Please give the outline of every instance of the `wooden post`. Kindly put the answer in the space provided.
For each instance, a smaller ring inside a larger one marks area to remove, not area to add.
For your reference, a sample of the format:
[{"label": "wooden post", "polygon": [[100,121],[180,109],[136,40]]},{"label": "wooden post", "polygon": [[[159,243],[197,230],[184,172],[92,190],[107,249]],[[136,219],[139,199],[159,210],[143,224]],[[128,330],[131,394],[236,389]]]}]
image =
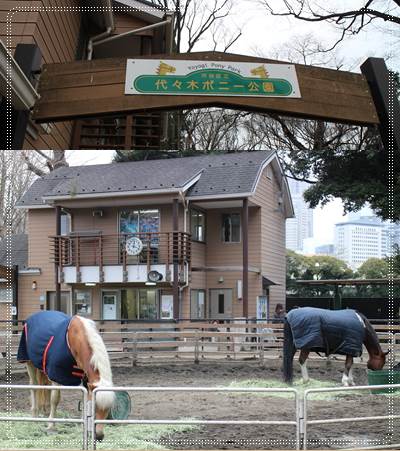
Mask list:
[{"label": "wooden post", "polygon": [[243,312],[243,317],[248,318],[248,256],[248,198],[243,199],[242,216],[242,237],[243,259]]},{"label": "wooden post", "polygon": [[393,149],[400,149],[400,129],[398,126],[400,119],[400,106],[395,92],[394,79],[390,80],[391,75],[388,70],[383,58],[368,58],[361,66],[361,71],[367,80],[370,88],[371,94],[379,119],[379,131],[386,151],[390,152],[391,145]]},{"label": "wooden post", "polygon": [[59,311],[61,310],[61,286],[59,278],[59,265],[62,257],[60,254],[59,242],[61,233],[61,209],[60,205],[55,207],[56,219],[56,224],[57,254],[57,258],[55,264],[55,309]]},{"label": "wooden post", "polygon": [[138,342],[137,335],[139,333],[135,332],[133,336],[133,340],[132,355],[132,366],[136,366],[137,364],[137,346]]},{"label": "wooden post", "polygon": [[199,363],[199,332],[197,329],[195,332],[195,339],[194,356],[194,363],[197,364]]},{"label": "wooden post", "polygon": [[178,258],[179,254],[178,250],[179,244],[178,236],[179,220],[179,208],[178,199],[173,199],[173,262],[173,318],[177,320],[179,317],[179,271]]}]

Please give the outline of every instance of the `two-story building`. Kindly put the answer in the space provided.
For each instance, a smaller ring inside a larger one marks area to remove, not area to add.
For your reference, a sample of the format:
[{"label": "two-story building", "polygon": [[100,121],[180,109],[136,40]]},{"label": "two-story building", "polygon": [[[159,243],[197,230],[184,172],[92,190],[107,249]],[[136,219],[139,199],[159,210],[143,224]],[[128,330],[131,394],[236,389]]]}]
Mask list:
[{"label": "two-story building", "polygon": [[28,271],[19,278],[19,320],[40,309],[58,308],[69,313],[78,313],[96,319],[120,320],[191,319],[253,318],[257,316],[257,304],[268,299],[270,313],[276,304],[285,302],[285,219],[294,215],[287,184],[276,154],[268,151],[260,151],[99,165],[60,168],[35,181],[18,203],[18,208],[28,209]]}]

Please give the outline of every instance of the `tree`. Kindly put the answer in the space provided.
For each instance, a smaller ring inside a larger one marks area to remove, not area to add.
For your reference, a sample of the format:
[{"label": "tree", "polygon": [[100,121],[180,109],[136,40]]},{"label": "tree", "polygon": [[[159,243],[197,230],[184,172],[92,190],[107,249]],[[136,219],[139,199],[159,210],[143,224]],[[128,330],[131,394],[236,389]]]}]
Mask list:
[{"label": "tree", "polygon": [[383,279],[388,277],[389,267],[388,263],[385,259],[373,258],[369,258],[358,268],[357,272],[357,276],[361,278],[368,279]]},{"label": "tree", "polygon": [[175,52],[190,52],[207,37],[214,42],[214,50],[218,49],[225,52],[241,37],[242,33],[240,28],[228,29],[224,22],[225,18],[232,14],[234,4],[234,0],[152,0],[153,4],[166,10],[175,11],[174,38]]},{"label": "tree", "polygon": [[287,270],[286,274],[287,292],[293,294],[308,296],[320,296],[328,294],[332,290],[332,286],[317,286],[303,285],[296,282],[296,280],[312,280],[347,279],[353,277],[353,272],[344,261],[331,256],[316,255],[314,256],[305,256],[287,249],[286,260],[286,266]]},{"label": "tree", "polygon": [[28,188],[34,179],[34,174],[25,167],[21,153],[13,150],[4,150],[0,152],[0,239],[7,235],[19,233],[23,232],[25,228],[25,210],[15,209],[15,204]]},{"label": "tree", "polygon": [[299,20],[310,22],[321,22],[325,21],[332,24],[340,30],[340,38],[327,51],[331,50],[337,46],[346,36],[358,34],[372,23],[376,25],[378,22],[387,23],[392,23],[400,25],[400,0],[390,0],[386,1],[376,0],[364,0],[361,7],[354,7],[354,2],[345,2],[353,7],[341,8],[332,6],[328,6],[324,3],[318,2],[314,0],[259,0],[272,15],[293,17]]}]

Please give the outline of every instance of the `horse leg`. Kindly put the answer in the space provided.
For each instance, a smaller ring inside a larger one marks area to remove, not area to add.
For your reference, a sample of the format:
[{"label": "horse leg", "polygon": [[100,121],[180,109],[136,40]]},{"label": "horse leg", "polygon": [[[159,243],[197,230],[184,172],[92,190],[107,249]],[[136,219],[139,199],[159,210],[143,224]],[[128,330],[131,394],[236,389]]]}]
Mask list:
[{"label": "horse leg", "polygon": [[342,381],[343,386],[355,385],[353,378],[352,372],[353,358],[350,354],[346,356],[345,366],[345,370],[343,374]]},{"label": "horse leg", "polygon": [[300,353],[299,360],[300,365],[301,369],[302,377],[304,383],[306,383],[310,380],[309,379],[308,373],[306,365],[306,361],[309,355],[309,351],[305,350],[302,349]]},{"label": "horse leg", "polygon": [[[51,390],[50,403],[50,409],[49,420],[50,420],[56,416],[56,410],[60,400],[60,390]],[[50,421],[49,421],[47,429],[48,432],[54,432],[55,430],[55,423]],[[53,383],[52,385],[57,385]]]},{"label": "horse leg", "polygon": [[[29,378],[29,384],[32,385],[37,385],[38,383],[36,376],[36,369],[33,365],[32,362],[27,362],[26,365]],[[37,418],[38,414],[37,390],[30,390],[31,394],[31,408],[32,416]]]}]

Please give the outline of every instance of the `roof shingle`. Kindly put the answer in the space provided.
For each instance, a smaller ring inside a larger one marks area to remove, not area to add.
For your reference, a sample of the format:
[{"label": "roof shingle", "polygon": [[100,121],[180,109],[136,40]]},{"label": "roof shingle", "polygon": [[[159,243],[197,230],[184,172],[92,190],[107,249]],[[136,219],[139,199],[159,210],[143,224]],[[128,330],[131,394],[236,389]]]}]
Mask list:
[{"label": "roof shingle", "polygon": [[251,192],[262,164],[275,153],[271,151],[248,152],[234,153],[167,159],[85,166],[65,167],[58,169],[37,180],[19,201],[18,206],[27,206],[42,205],[44,201],[43,197],[80,196],[78,195],[132,192],[138,191],[159,191],[177,189],[181,189],[201,173],[200,179],[190,188],[188,195],[192,197],[199,197],[211,195],[243,194]]}]

